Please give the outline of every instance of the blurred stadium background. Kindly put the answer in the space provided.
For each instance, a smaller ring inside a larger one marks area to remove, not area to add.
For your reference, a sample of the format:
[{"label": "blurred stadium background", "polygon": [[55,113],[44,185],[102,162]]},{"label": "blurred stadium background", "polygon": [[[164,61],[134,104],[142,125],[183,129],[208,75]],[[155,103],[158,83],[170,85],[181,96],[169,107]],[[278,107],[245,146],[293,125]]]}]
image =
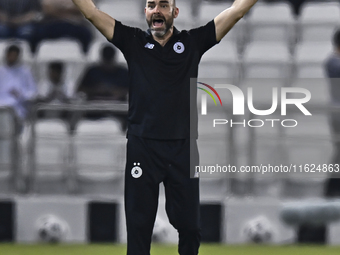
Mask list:
[{"label": "blurred stadium background", "polygon": [[[38,220],[45,215],[53,215],[65,224],[65,232],[60,241],[67,244],[108,243],[126,243],[123,203],[123,175],[125,159],[125,135],[114,118],[95,121],[80,120],[75,131],[71,132],[63,122],[57,119],[49,120],[32,119],[19,136],[15,131],[15,120],[12,109],[0,107],[0,241],[23,244],[40,242]],[[296,117],[299,121],[299,127],[286,131],[281,128],[261,129],[225,129],[219,133],[222,152],[208,160],[221,160],[237,166],[269,163],[273,165],[314,163],[319,164],[329,163],[332,155],[332,136],[328,123],[329,92],[323,65],[325,60],[332,52],[332,36],[340,21],[340,1],[306,0],[297,15],[289,2],[276,0],[260,1],[218,45],[204,55],[199,70],[199,78],[227,78],[241,88],[246,88],[250,79],[284,79],[287,86],[304,87],[298,81],[306,78],[312,95],[313,118]],[[264,254],[268,252],[280,254],[331,254],[340,252],[334,248],[282,247],[232,246],[256,241],[246,230],[250,223],[259,222],[259,226],[270,232],[270,238],[261,237],[259,242],[281,245],[302,243],[340,245],[340,206],[336,199],[324,200],[325,181],[329,177],[325,174],[316,178],[277,177],[261,178],[250,174],[231,179],[223,178],[201,179],[201,186],[203,242],[208,243],[220,243],[215,246],[203,245],[202,254],[221,254],[225,252],[236,254]],[[67,63],[67,77],[75,87],[69,88],[75,92],[80,75],[89,64],[98,61],[100,47],[107,40],[94,30],[95,38],[88,54],[84,54],[76,41],[69,39],[61,39],[42,42],[33,56],[26,41],[14,41],[23,47],[23,61],[33,68],[36,80],[42,79],[46,71],[46,63],[52,60],[61,60]],[[180,13],[174,24],[179,30],[205,24],[230,5],[232,1],[177,0]],[[97,5],[102,10],[128,25],[146,28],[143,12],[144,1],[130,0],[119,1],[109,0],[98,0]],[[177,243],[177,234],[168,223],[164,208],[164,193],[161,192],[160,203],[155,229],[154,241],[172,244]],[[77,103],[67,109],[77,111],[96,110],[125,112],[127,108],[125,104],[87,105]],[[0,254],[30,254],[24,245],[0,245]],[[117,252],[110,246],[94,246],[100,254],[124,252],[124,246],[117,245]],[[71,254],[62,249],[70,249],[73,254],[90,252],[80,246],[65,246],[55,253],[62,254]],[[168,247],[173,254],[177,249],[173,246],[159,246],[155,245],[154,254],[167,254]],[[13,40],[0,41],[0,58],[2,62],[4,50]],[[199,142],[201,155],[211,155],[205,149],[207,140]],[[39,249],[49,249],[49,246],[29,246],[35,254],[39,254]],[[118,60],[120,64],[125,65],[124,57],[119,53]],[[200,131],[202,135],[209,133],[203,124]],[[53,111],[57,106],[45,106],[45,110]]]}]

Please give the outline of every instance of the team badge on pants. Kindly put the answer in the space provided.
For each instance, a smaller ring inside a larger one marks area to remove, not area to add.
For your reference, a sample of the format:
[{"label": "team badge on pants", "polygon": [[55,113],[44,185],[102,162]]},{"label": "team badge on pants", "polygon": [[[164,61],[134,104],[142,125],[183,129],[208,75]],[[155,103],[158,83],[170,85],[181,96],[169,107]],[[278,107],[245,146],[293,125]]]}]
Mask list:
[{"label": "team badge on pants", "polygon": [[131,171],[131,175],[135,178],[137,178],[141,177],[143,171],[142,170],[140,166],[140,163],[134,163],[134,166]]}]

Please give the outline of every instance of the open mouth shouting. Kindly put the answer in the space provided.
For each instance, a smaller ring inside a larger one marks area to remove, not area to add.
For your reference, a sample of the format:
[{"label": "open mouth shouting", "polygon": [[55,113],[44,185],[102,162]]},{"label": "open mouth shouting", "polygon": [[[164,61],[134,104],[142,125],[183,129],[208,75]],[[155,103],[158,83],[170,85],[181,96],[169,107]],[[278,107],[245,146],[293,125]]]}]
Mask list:
[{"label": "open mouth shouting", "polygon": [[152,24],[154,28],[159,28],[163,27],[164,23],[165,23],[165,19],[161,17],[156,17],[152,19]]}]

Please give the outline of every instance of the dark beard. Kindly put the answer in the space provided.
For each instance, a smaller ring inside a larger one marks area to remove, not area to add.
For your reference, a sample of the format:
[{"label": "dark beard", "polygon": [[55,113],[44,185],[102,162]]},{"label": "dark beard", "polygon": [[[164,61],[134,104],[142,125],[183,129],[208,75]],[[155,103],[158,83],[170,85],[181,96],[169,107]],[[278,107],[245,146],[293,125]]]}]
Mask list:
[{"label": "dark beard", "polygon": [[173,25],[173,17],[172,17],[168,20],[163,17],[162,18],[164,19],[165,27],[163,30],[155,30],[152,26],[153,17],[152,16],[150,20],[146,19],[148,25],[150,30],[151,30],[152,35],[156,37],[163,37],[170,29]]}]

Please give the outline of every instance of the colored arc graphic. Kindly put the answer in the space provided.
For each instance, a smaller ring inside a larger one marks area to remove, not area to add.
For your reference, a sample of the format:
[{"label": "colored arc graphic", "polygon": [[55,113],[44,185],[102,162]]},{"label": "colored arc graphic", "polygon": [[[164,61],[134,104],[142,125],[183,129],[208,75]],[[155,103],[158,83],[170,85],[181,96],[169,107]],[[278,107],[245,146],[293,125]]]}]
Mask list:
[{"label": "colored arc graphic", "polygon": [[[216,90],[211,86],[207,84],[201,82],[197,82],[197,83],[205,86],[212,90],[216,95],[218,98],[221,105],[222,107],[222,102],[220,97]],[[216,101],[213,96],[208,90],[198,87],[198,89],[200,89],[204,91],[210,95],[215,103],[215,105],[217,105]]]},{"label": "colored arc graphic", "polygon": [[217,104],[215,99],[211,93],[212,92],[210,92],[207,90],[203,88],[198,87],[198,89],[200,89],[204,91],[210,95],[213,100],[215,104],[216,106]]}]

